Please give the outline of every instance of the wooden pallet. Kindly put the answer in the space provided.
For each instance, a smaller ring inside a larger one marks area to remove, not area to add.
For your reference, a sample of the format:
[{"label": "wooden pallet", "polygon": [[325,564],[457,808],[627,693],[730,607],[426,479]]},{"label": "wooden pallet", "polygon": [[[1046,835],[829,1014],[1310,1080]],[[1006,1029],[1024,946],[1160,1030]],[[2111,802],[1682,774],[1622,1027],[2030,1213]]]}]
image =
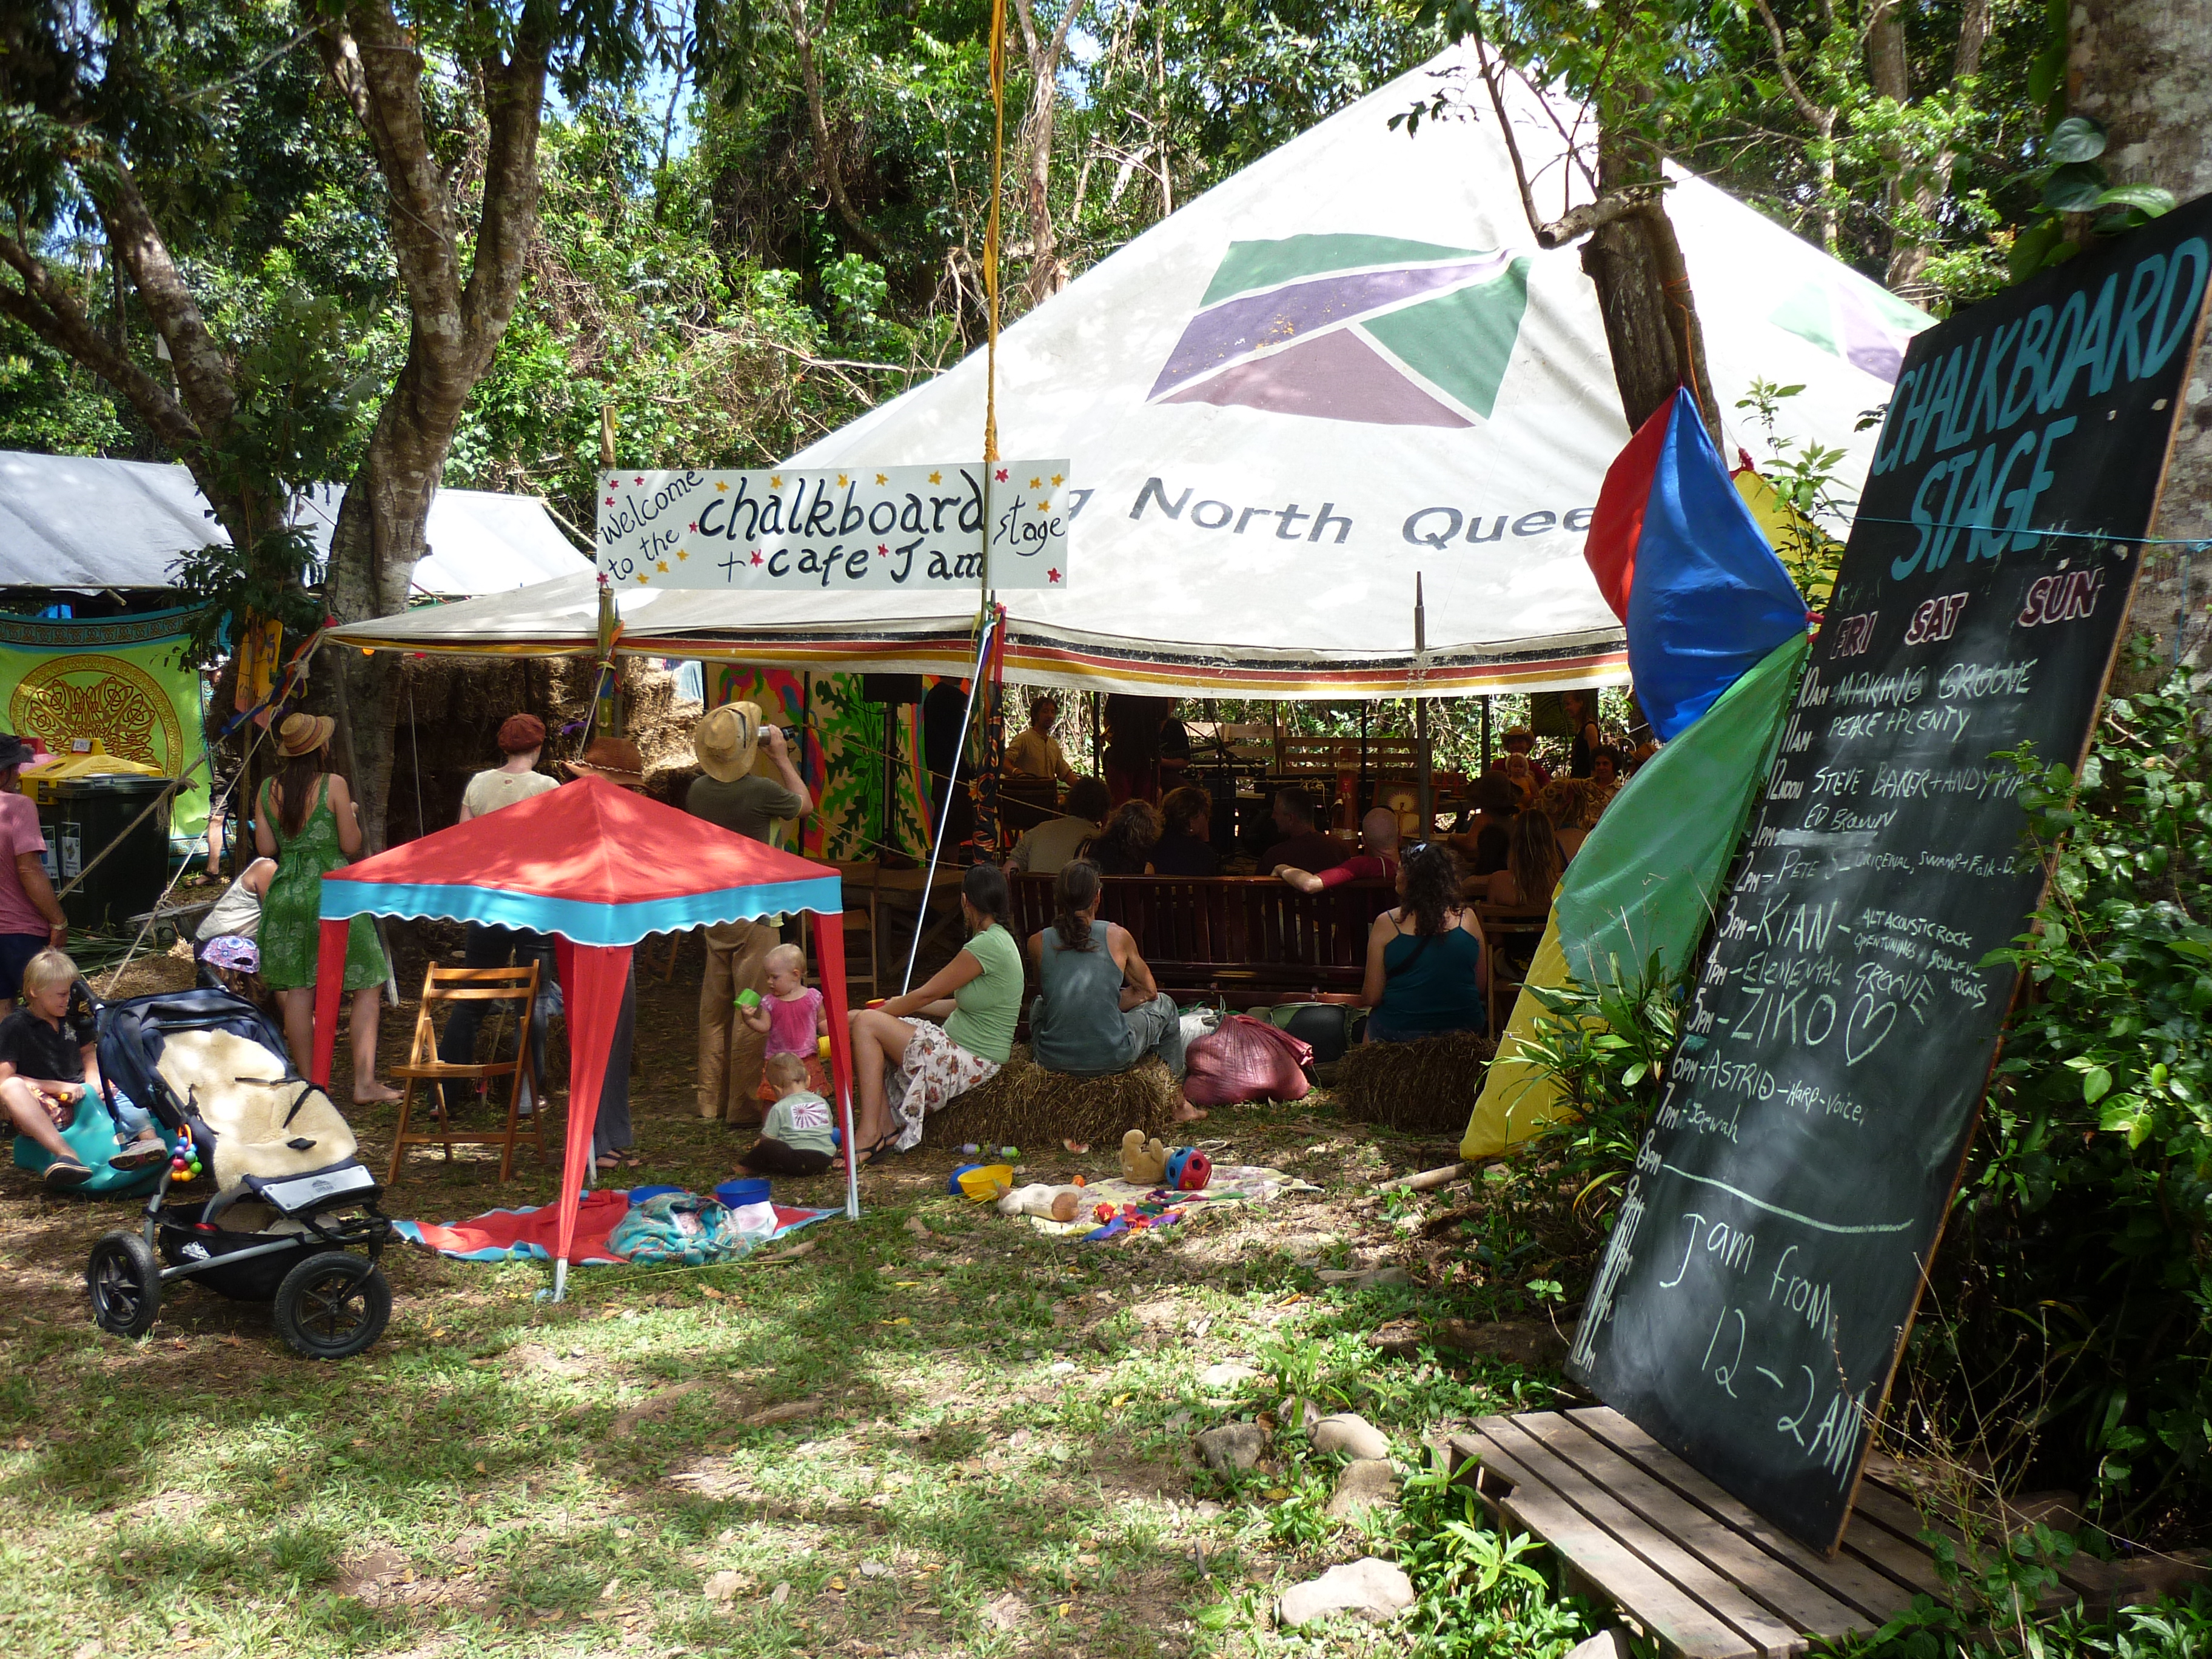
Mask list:
[{"label": "wooden pallet", "polygon": [[[1916,1593],[1942,1598],[1946,1592],[1922,1534],[1931,1524],[1909,1498],[1870,1474],[1863,1481],[1841,1550],[1830,1559],[1798,1543],[1707,1480],[1610,1407],[1488,1418],[1450,1440],[1455,1475],[1472,1480],[1482,1504],[1503,1522],[1535,1535],[1557,1552],[1580,1587],[1617,1607],[1670,1651],[1695,1659],[1791,1659],[1808,1651],[1811,1638],[1871,1632],[1910,1605]],[[2069,1565],[2039,1612],[2081,1601],[2099,1610],[2113,1599],[2109,1566],[2081,1557]],[[1937,1521],[1935,1529],[1959,1540],[1958,1529]]]}]

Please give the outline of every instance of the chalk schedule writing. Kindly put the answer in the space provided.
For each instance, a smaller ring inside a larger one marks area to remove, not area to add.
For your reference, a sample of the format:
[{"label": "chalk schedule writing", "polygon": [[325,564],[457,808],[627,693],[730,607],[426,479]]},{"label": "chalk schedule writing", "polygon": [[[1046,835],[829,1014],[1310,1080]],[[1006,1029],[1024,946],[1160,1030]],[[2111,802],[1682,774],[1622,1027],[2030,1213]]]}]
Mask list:
[{"label": "chalk schedule writing", "polygon": [[2013,750],[2075,763],[2087,740],[2127,610],[2212,271],[2212,199],[2208,198],[1971,309],[1915,339],[1888,410],[1836,586],[1686,1011],[1682,1036],[1570,1355],[1569,1373],[1746,1503],[1815,1548],[1835,1548],[1978,1116],[2017,974],[1983,958],[2016,939],[2039,899],[2045,872],[2026,856]]}]

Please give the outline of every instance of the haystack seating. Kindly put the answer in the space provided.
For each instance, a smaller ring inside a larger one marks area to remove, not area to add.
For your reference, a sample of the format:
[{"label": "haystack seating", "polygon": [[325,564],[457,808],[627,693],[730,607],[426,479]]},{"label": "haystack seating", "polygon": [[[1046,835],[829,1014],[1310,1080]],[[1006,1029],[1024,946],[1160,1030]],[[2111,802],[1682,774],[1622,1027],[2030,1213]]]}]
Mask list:
[{"label": "haystack seating", "polygon": [[1377,1123],[1407,1133],[1459,1138],[1471,1115],[1496,1045],[1488,1035],[1462,1032],[1401,1042],[1361,1044],[1348,1049],[1338,1067],[1333,1087],[1336,1102],[1350,1121]]},{"label": "haystack seating", "polygon": [[[1278,996],[1304,993],[1358,991],[1364,972],[1366,942],[1375,915],[1397,901],[1392,884],[1378,881],[1353,882],[1309,896],[1272,877],[1104,877],[1097,916],[1128,929],[1161,988],[1171,993],[1217,992]],[[1021,940],[1052,923],[1053,878],[1017,874],[1010,877],[1013,914],[1009,929]]]},{"label": "haystack seating", "polygon": [[1177,1086],[1158,1059],[1149,1057],[1128,1071],[1101,1077],[1078,1077],[1047,1072],[1035,1063],[1027,1043],[1017,1042],[1007,1062],[988,1080],[925,1117],[921,1145],[936,1148],[975,1143],[993,1156],[1003,1146],[1043,1149],[1054,1147],[1062,1139],[1097,1146],[1116,1144],[1130,1127],[1163,1136],[1171,1134]]}]

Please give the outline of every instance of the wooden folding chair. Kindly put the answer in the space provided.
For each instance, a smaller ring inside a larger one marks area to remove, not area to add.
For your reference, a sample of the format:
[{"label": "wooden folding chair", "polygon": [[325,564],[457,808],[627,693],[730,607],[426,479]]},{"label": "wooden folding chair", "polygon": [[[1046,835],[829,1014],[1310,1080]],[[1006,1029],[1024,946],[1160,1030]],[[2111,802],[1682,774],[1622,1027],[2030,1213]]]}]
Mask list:
[{"label": "wooden folding chair", "polygon": [[[433,965],[427,970],[408,1062],[391,1068],[390,1075],[404,1081],[386,1186],[394,1185],[409,1146],[441,1145],[449,1164],[455,1146],[500,1146],[502,1149],[500,1180],[510,1179],[518,1135],[526,1133],[544,1163],[545,1148],[542,1128],[546,1106],[541,1081],[536,1076],[528,1030],[538,985],[538,962],[534,957],[522,966],[471,969]],[[431,1014],[434,1003],[497,1001],[520,1004],[515,1057],[483,1063],[447,1063],[437,1058],[437,1034]],[[513,1078],[504,1130],[454,1130],[445,1084],[465,1081],[472,1095],[479,1080]],[[428,1084],[429,1109],[436,1127],[427,1133],[410,1133],[413,1093],[418,1081]],[[526,1079],[534,1108],[526,1133],[520,1111]]]},{"label": "wooden folding chair", "polygon": [[1477,903],[1474,907],[1490,953],[1488,1002],[1492,1036],[1502,1036],[1524,982],[1528,964],[1540,944],[1549,919],[1549,907],[1509,906]]}]

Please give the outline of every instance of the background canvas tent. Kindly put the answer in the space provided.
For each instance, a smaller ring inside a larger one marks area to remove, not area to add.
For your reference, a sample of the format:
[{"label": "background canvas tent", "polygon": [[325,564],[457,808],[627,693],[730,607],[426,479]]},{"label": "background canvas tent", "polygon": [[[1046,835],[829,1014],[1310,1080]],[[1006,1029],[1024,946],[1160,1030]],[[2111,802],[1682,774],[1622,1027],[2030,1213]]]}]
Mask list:
[{"label": "background canvas tent", "polygon": [[[1582,541],[1605,469],[1627,438],[1596,301],[1575,249],[1536,249],[1499,129],[1468,55],[1455,50],[1333,116],[1157,224],[1011,327],[999,346],[998,426],[1007,454],[1071,458],[1071,580],[1064,590],[1006,592],[1009,678],[1084,688],[1291,699],[1521,690],[1625,679],[1621,629],[1582,561]],[[1748,207],[1692,178],[1670,192],[1724,416],[1758,380],[1805,387],[1782,406],[1781,432],[1841,450],[1840,483],[1854,489],[1871,453],[1857,417],[1887,398],[1905,340],[1929,319]],[[958,672],[969,652],[974,611],[924,594],[661,591],[621,593],[624,651],[790,667]],[[421,650],[586,651],[595,637],[595,586],[582,578],[340,630],[343,641]],[[792,457],[793,466],[946,461],[976,454],[984,419],[984,364],[981,352]],[[1550,114],[1526,93],[1511,112],[1544,213],[1588,196]],[[1454,83],[1473,114],[1393,131],[1389,118]],[[1416,662],[1411,618],[1416,571],[1425,576],[1429,650]],[[1766,453],[1762,430],[1743,428],[1723,447]]]},{"label": "background canvas tent", "polygon": [[[173,586],[170,567],[181,552],[228,541],[184,466],[0,451],[0,586],[95,590],[166,589]],[[539,497],[442,489],[433,501],[426,532],[428,554],[415,568],[412,585],[419,594],[444,597],[507,591],[584,570],[584,558],[556,526]],[[299,519],[312,536],[319,558],[326,558],[343,489],[322,484],[301,501]]]},{"label": "background canvas tent", "polygon": [[[469,921],[537,931],[555,936],[568,1024],[570,1080],[556,1261],[556,1295],[563,1288],[580,1195],[588,1176],[593,1128],[633,946],[648,934],[806,910],[832,919],[842,910],[840,875],[590,775],[495,813],[447,828],[324,878],[312,1078],[326,1086],[331,1073],[349,918],[360,915]],[[815,930],[844,1145],[852,1146],[852,1060],[846,1014],[842,927],[833,921]],[[857,1173],[848,1160],[848,1215],[858,1216]]]}]

